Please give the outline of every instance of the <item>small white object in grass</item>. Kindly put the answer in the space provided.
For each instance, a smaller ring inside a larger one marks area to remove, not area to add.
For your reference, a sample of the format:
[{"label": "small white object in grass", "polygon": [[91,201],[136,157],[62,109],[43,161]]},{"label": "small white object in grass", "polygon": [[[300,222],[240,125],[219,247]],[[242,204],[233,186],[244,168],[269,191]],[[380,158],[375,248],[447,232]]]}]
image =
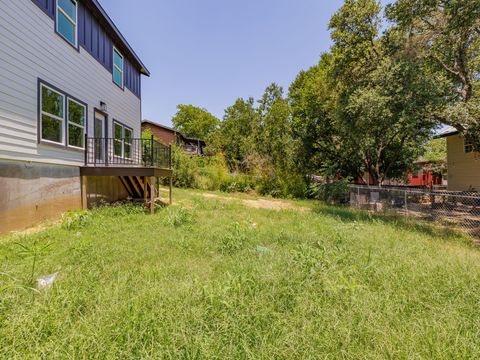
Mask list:
[{"label": "small white object in grass", "polygon": [[53,274],[42,277],[37,279],[37,286],[38,290],[50,289],[56,280],[58,275],[58,272]]},{"label": "small white object in grass", "polygon": [[270,249],[266,247],[261,246],[257,246],[256,251],[257,253],[262,254],[270,254],[274,252]]},{"label": "small white object in grass", "polygon": [[252,223],[251,226],[253,228],[257,228],[257,223]]}]

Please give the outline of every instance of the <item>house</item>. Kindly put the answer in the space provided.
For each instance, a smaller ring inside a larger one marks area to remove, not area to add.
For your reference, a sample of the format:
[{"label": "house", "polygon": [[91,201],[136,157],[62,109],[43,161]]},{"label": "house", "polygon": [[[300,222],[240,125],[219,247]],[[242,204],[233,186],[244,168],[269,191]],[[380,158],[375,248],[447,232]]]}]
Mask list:
[{"label": "house", "polygon": [[168,145],[175,144],[182,147],[184,151],[190,154],[195,155],[203,155],[206,146],[206,142],[200,139],[188,137],[176,130],[170,127],[160,124],[154,122],[149,120],[143,120],[142,125],[142,130],[150,130],[154,136],[156,138],[161,142]]},{"label": "house", "polygon": [[446,126],[435,136],[438,138],[446,138],[447,144],[447,157],[448,179],[448,190],[453,191],[480,191],[480,157],[478,153],[474,152],[471,142],[455,128],[450,126]]},{"label": "house", "polygon": [[151,208],[156,194],[155,182],[158,177],[171,177],[170,148],[150,139],[141,139],[141,76],[150,76],[149,71],[101,6],[97,0],[0,0],[0,232],[22,228],[72,209],[86,208],[101,201],[117,201],[128,197],[150,199]]}]

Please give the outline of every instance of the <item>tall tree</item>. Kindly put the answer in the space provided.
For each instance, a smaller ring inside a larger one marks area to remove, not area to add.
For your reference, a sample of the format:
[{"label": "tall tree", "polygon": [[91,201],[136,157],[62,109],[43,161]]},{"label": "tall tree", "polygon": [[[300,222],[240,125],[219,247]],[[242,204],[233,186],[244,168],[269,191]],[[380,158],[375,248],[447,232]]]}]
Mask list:
[{"label": "tall tree", "polygon": [[252,97],[245,100],[240,98],[236,100],[235,104],[227,108],[220,129],[217,134],[218,149],[224,152],[227,161],[231,169],[235,169],[246,170],[247,165],[246,162],[247,157],[255,150],[254,139],[254,135],[258,126],[259,122],[258,114],[255,108],[255,101]]},{"label": "tall tree", "polygon": [[349,154],[356,153],[355,157],[361,165],[357,172],[367,172],[377,185],[387,178],[401,177],[419,155],[423,145],[435,125],[426,115],[426,110],[438,100],[437,88],[420,63],[413,61],[408,53],[402,48],[402,34],[392,30],[381,36],[380,31],[382,26],[381,7],[377,0],[346,0],[344,5],[333,17],[330,23],[334,44],[332,48],[333,60],[332,75],[335,83],[336,101],[335,111],[336,131],[341,138],[342,150]]},{"label": "tall tree", "polygon": [[291,134],[291,114],[288,99],[284,97],[283,88],[274,83],[267,87],[262,97],[259,101],[258,113],[259,119],[259,124],[256,134],[256,147],[258,152],[265,158],[269,158],[272,165],[282,171],[287,170],[292,155],[291,152],[292,139]]},{"label": "tall tree", "polygon": [[437,74],[437,81],[443,84],[448,91],[445,96],[449,101],[446,106],[439,107],[432,113],[438,121],[454,126],[461,131],[467,129],[479,133],[480,131],[480,0],[397,0],[394,4],[387,6],[387,14],[400,30],[408,33],[408,40],[407,44],[410,48],[410,52],[427,64],[431,70]]},{"label": "tall tree", "polygon": [[217,129],[218,129],[221,121],[206,110],[192,105],[177,105],[178,113],[171,119],[175,129],[190,137],[205,139]]}]

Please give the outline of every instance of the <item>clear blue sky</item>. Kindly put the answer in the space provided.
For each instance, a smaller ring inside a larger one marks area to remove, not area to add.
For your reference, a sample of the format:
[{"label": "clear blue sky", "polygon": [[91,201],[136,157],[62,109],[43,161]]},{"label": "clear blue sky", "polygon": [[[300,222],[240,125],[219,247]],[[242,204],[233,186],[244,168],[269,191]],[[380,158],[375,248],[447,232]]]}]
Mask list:
[{"label": "clear blue sky", "polygon": [[218,117],[222,118],[225,108],[233,104],[238,97],[259,97],[270,83],[276,82],[287,89],[300,70],[307,69],[318,61],[320,54],[328,50],[331,44],[327,28],[330,17],[342,4],[343,0],[140,0],[133,2],[129,0],[100,0],[102,5],[151,72],[151,77],[142,79],[143,118],[169,125],[178,104],[191,104],[205,108]]}]

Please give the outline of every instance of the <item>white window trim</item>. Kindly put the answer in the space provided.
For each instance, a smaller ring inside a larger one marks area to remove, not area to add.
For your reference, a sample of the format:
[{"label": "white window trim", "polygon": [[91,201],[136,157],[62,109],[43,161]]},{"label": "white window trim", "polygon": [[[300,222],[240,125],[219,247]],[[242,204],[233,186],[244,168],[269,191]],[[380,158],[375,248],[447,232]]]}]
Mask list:
[{"label": "white window trim", "polygon": [[[113,66],[112,75],[113,82],[118,86],[123,89],[124,87],[124,58],[121,52],[115,47],[113,47],[112,62]],[[116,68],[121,74],[121,86],[115,82],[114,72]],[[122,61],[122,68],[119,68],[115,63],[115,53],[117,53],[120,57]]]},{"label": "white window trim", "polygon": [[[66,145],[70,148],[84,150],[86,145],[84,139],[82,140],[83,144],[84,142],[83,147],[79,147],[72,145],[69,144],[69,137],[70,125],[76,126],[77,127],[83,129],[83,138],[85,135],[86,130],[87,114],[87,109],[85,105],[71,98],[67,97],[67,111],[65,116],[66,118],[66,128],[67,132]],[[70,101],[75,103],[79,105],[84,108],[84,125],[82,126],[76,123],[69,120],[69,103]]]},{"label": "white window trim", "polygon": [[[40,138],[42,142],[45,142],[58,145],[65,145],[65,128],[66,106],[66,96],[60,92],[42,83],[40,90],[40,115],[41,113],[40,120]],[[51,91],[63,97],[63,118],[49,113],[43,110],[43,88],[49,89]],[[61,121],[61,141],[59,142],[43,138],[43,114],[54,119]]]},{"label": "white window trim", "polygon": [[[76,12],[76,16],[73,20],[60,6],[58,1],[56,1],[56,30],[58,34],[68,42],[75,47],[78,47],[78,4],[77,0],[70,0],[75,3]],[[60,11],[67,19],[69,21],[74,25],[75,31],[75,43],[71,44],[70,40],[65,37],[59,30],[59,22],[58,15]]]}]

